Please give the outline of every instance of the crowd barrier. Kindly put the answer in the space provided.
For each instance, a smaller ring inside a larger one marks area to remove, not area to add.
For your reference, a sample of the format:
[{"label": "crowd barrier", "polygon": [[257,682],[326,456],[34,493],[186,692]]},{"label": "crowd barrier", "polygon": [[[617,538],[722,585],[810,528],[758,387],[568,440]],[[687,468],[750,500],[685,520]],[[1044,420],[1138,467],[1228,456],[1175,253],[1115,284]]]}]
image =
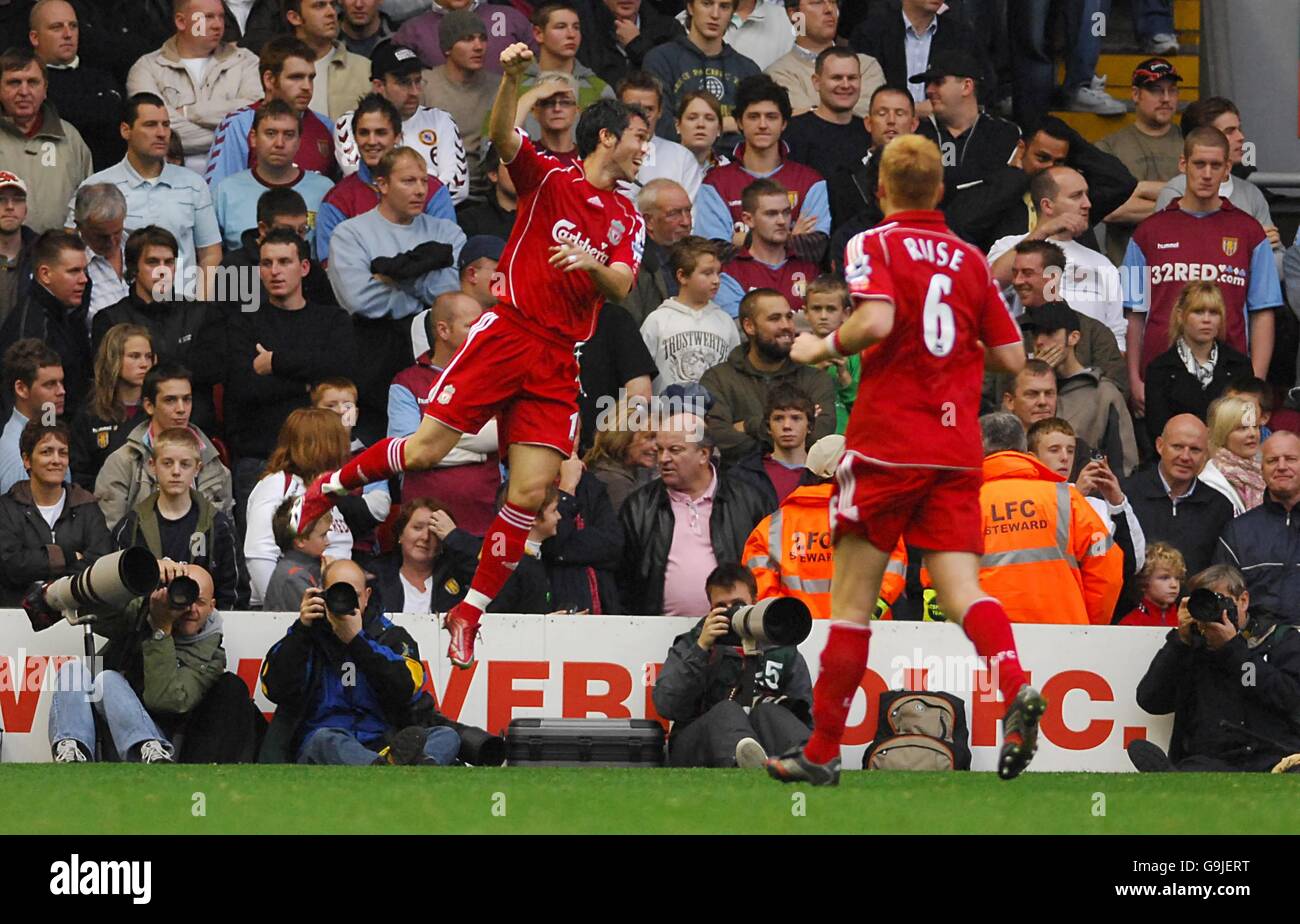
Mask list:
[{"label": "crowd barrier", "polygon": [[[430,690],[448,716],[499,732],[512,718],[533,716],[657,718],[651,697],[653,681],[674,637],[694,625],[694,619],[660,617],[489,615],[484,621],[476,665],[465,671],[453,669],[445,657],[447,635],[429,615],[399,615],[394,620],[409,630],[420,648]],[[1168,630],[1150,628],[1019,625],[1014,630],[1023,663],[1049,701],[1034,770],[1132,771],[1124,746],[1142,736],[1167,747],[1172,718],[1147,715],[1135,703],[1135,689]],[[859,768],[865,747],[875,734],[878,693],[888,688],[946,690],[966,699],[974,770],[991,770],[995,766],[1001,704],[978,692],[989,687],[987,673],[959,627],[946,624],[884,622],[875,624],[868,669],[851,709],[844,744],[845,768]],[[53,673],[59,662],[82,652],[81,628],[63,624],[35,634],[20,610],[0,612],[0,720],[5,734],[0,755],[4,761],[49,761],[47,728]],[[285,632],[297,614],[223,613],[228,665],[256,691],[256,703],[269,713],[274,709],[256,686],[263,655]],[[810,636],[800,647],[815,678],[828,624],[816,621]]]}]

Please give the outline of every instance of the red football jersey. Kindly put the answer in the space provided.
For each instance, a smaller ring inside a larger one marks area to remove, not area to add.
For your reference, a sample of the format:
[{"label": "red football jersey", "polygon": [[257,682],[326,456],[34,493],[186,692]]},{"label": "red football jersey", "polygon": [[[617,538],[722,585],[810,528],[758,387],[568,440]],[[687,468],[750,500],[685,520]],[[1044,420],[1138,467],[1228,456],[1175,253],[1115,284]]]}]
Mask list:
[{"label": "red football jersey", "polygon": [[587,340],[594,334],[598,310],[604,299],[588,272],[567,272],[550,265],[551,248],[558,244],[577,245],[605,265],[624,263],[637,273],[643,255],[645,224],[630,200],[613,190],[602,190],[589,183],[580,164],[564,165],[552,157],[539,153],[529,138],[521,132],[521,149],[507,166],[519,198],[517,217],[498,267],[504,286],[497,296],[540,327],[574,343]]},{"label": "red football jersey", "polygon": [[983,457],[978,417],[985,358],[984,348],[1020,342],[1021,335],[980,251],[952,234],[938,211],[904,211],[850,240],[845,253],[846,277],[853,299],[886,299],[896,306],[891,335],[861,353],[861,381],[845,434],[847,447],[871,461],[912,467],[979,468]]}]

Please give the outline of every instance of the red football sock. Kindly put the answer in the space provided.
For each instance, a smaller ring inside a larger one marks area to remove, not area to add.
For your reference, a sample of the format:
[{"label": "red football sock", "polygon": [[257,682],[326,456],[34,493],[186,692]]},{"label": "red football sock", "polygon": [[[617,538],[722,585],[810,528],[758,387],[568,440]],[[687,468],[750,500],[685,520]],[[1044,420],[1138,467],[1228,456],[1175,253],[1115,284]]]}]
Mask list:
[{"label": "red football sock", "polygon": [[331,480],[334,486],[350,491],[370,483],[387,479],[405,470],[404,449],[408,437],[394,438],[389,437],[380,440],[354,457],[342,466]]},{"label": "red football sock", "polygon": [[962,623],[963,629],[981,657],[987,658],[991,669],[994,673],[1004,701],[1009,704],[1015,697],[1021,686],[1027,682],[1019,658],[1010,623],[1000,602],[992,598],[985,598],[978,601],[969,608]]},{"label": "red football sock", "polygon": [[838,756],[848,712],[867,665],[871,631],[869,627],[841,621],[831,623],[826,645],[821,654],[819,674],[814,689],[814,730],[804,749],[805,758],[815,763],[824,764]]},{"label": "red football sock", "polygon": [[[534,522],[536,514],[507,502],[501,508],[484,538],[478,566],[469,591],[458,614],[468,617],[474,622],[498,594],[524,554],[525,542]],[[472,608],[476,613],[465,613],[464,608]]]}]

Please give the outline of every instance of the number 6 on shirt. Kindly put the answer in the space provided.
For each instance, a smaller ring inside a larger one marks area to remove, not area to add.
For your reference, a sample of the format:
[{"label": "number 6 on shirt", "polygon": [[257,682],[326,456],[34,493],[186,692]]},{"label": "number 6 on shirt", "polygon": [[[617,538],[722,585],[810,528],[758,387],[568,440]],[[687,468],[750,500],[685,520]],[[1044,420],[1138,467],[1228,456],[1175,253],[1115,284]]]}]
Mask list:
[{"label": "number 6 on shirt", "polygon": [[954,313],[951,307],[940,299],[952,293],[952,278],[946,274],[935,273],[931,278],[923,309],[923,336],[927,350],[933,355],[940,357],[947,356],[954,347],[956,336],[956,329]]}]

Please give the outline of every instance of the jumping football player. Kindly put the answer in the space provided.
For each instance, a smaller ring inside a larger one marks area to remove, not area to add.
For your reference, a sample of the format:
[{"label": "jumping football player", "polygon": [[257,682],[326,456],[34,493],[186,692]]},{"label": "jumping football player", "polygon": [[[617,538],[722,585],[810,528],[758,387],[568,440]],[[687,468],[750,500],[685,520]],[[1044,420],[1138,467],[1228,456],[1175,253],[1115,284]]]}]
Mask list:
[{"label": "jumping football player", "polygon": [[886,220],[851,239],[845,251],[846,280],[856,307],[842,327],[824,338],[803,332],[792,346],[791,359],[811,365],[861,351],[861,383],[845,434],[847,449],[837,471],[837,491],[831,507],[834,554],[830,629],[814,691],[814,731],[805,746],[766,763],[769,774],[780,781],[835,785],[839,780],[841,740],[849,707],[867,666],[871,618],[885,570],[900,535],[922,551],[943,612],[960,625],[989,665],[1007,704],[998,772],[1006,780],[1020,774],[1036,751],[1038,723],[1047,703],[1025,680],[1008,619],[1000,603],[983,592],[978,581],[983,542],[979,495],[982,479],[982,446],[977,414],[984,366],[1014,375],[1026,363],[1021,336],[979,250],[954,236],[935,207],[943,195],[943,166],[937,145],[918,135],[904,135],[888,143],[881,158],[878,195]]},{"label": "jumping football player", "polygon": [[556,480],[562,460],[572,453],[579,430],[577,343],[591,338],[601,303],[622,301],[633,285],[644,246],[644,222],[630,200],[616,192],[618,182],[634,180],[647,153],[652,127],[642,109],[605,98],[586,108],[577,124],[576,141],[583,164],[566,166],[538,152],[526,135],[514,128],[519,81],[534,56],[525,44],[515,43],[501,53],[503,75],[490,117],[489,135],[519,194],[519,216],[500,260],[494,286],[499,303],[482,315],[428,394],[420,427],[410,437],[382,439],[337,471],[325,473],[307,489],[297,518],[306,525],[332,506],[337,495],[400,472],[428,470],[444,457],[465,432],[477,432],[490,418],[498,418],[500,443],[507,448],[510,474],[507,498],[484,539],[479,565],[466,597],[446,615],[450,661],[462,668],[472,664],[479,619],[523,555],[526,539],[548,488]]}]

